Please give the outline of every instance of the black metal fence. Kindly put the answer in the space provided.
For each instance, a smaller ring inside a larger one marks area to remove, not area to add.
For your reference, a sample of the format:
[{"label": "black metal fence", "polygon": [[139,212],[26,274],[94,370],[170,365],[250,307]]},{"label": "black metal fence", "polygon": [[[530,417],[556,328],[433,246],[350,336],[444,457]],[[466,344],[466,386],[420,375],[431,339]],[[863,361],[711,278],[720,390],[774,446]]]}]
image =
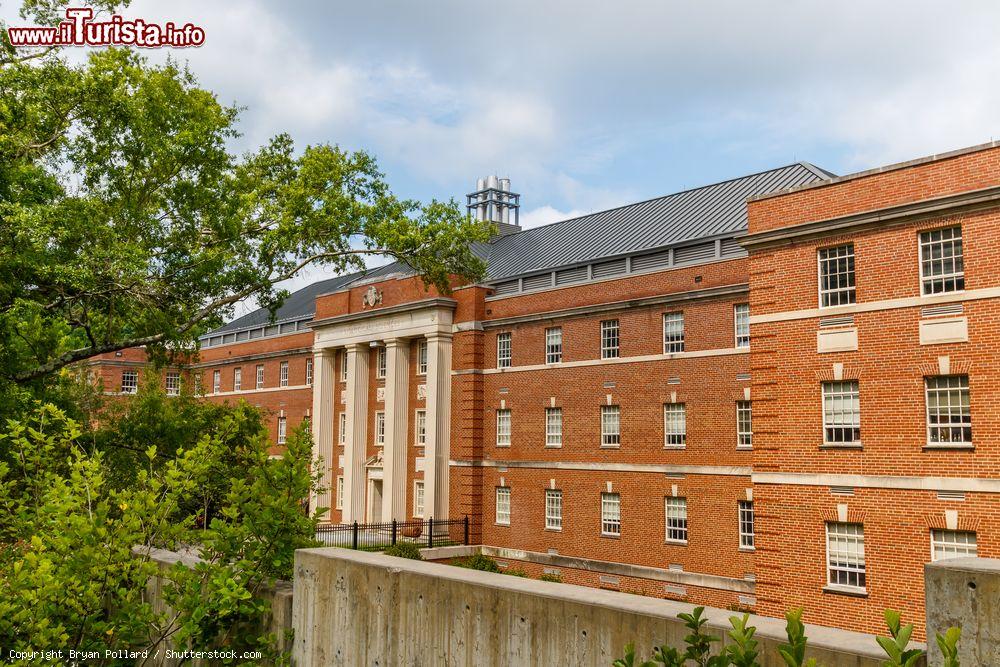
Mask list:
[{"label": "black metal fence", "polygon": [[433,519],[404,521],[393,521],[385,523],[358,523],[318,526],[315,538],[324,545],[335,546],[368,551],[380,551],[401,542],[410,542],[422,547],[444,546],[458,544],[469,545],[470,521],[468,515],[464,518],[438,521]]}]

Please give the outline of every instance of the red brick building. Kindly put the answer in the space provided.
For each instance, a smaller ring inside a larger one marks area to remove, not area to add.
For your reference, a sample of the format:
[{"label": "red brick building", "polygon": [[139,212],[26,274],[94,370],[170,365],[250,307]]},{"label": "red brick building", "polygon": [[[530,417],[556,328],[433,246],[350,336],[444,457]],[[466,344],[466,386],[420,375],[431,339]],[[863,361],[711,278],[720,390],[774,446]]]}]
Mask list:
[{"label": "red brick building", "polygon": [[438,295],[399,263],[318,283],[293,294],[272,320],[259,310],[205,336],[195,371],[212,400],[245,400],[268,410],[276,452],[288,430],[309,419],[330,492],[312,500],[335,522],[472,517],[474,538],[504,565],[577,583],[775,615],[803,605],[807,621],[865,631],[879,630],[884,607],[904,608],[908,619],[920,622],[923,604],[922,564],[933,558],[959,554],[996,555],[998,495],[995,333],[1000,294],[999,245],[1000,148],[990,145],[839,178],[805,162],[525,231],[517,227],[517,198],[506,183],[487,181],[469,198],[471,211],[498,222],[501,234],[476,250],[489,262],[487,280]]}]

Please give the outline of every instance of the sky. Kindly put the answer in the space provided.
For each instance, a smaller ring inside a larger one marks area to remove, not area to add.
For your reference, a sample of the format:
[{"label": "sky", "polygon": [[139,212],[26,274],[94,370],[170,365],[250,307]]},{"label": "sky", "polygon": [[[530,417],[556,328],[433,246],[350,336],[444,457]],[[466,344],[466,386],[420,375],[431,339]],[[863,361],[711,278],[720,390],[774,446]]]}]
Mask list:
[{"label": "sky", "polygon": [[[373,152],[398,195],[421,200],[463,198],[483,175],[507,176],[522,197],[522,224],[532,226],[800,161],[843,174],[1000,138],[1000,3],[951,1],[673,0],[647,1],[443,0],[281,1],[259,0],[137,0],[121,14],[159,21],[192,22],[206,29],[206,43],[197,49],[147,51],[153,61],[170,55],[188,62],[202,85],[216,91],[221,101],[243,105],[237,150],[251,150],[278,132],[289,132],[300,146],[325,142]],[[18,6],[4,1],[0,14],[9,19]]]}]

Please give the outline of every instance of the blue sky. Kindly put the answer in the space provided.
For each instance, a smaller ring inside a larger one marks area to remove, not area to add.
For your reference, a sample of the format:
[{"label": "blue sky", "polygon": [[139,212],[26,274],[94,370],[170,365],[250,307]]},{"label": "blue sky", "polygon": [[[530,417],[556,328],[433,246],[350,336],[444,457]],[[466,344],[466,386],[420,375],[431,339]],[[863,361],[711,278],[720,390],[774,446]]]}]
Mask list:
[{"label": "blue sky", "polygon": [[[522,194],[522,221],[531,226],[805,159],[840,174],[991,140],[1000,134],[1000,2],[747,0],[552,2],[521,0],[394,0],[342,2],[179,0],[137,0],[124,14],[162,21],[194,22],[207,30],[204,47],[175,52],[222,101],[243,104],[241,147],[250,148],[285,130],[301,144],[327,142],[374,152],[397,193],[419,199],[462,197],[479,177],[492,173],[511,177],[513,189]],[[17,6],[5,2],[0,12],[9,17]],[[149,51],[151,59],[164,59],[166,51]]]}]

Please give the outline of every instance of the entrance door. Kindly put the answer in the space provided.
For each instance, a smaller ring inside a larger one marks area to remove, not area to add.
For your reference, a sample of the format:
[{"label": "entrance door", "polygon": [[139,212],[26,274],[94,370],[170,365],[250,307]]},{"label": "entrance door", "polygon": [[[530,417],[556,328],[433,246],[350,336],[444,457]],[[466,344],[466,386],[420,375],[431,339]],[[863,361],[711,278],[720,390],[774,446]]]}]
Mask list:
[{"label": "entrance door", "polygon": [[367,522],[371,523],[380,522],[382,514],[383,480],[370,480],[369,485],[369,494],[368,503]]}]

